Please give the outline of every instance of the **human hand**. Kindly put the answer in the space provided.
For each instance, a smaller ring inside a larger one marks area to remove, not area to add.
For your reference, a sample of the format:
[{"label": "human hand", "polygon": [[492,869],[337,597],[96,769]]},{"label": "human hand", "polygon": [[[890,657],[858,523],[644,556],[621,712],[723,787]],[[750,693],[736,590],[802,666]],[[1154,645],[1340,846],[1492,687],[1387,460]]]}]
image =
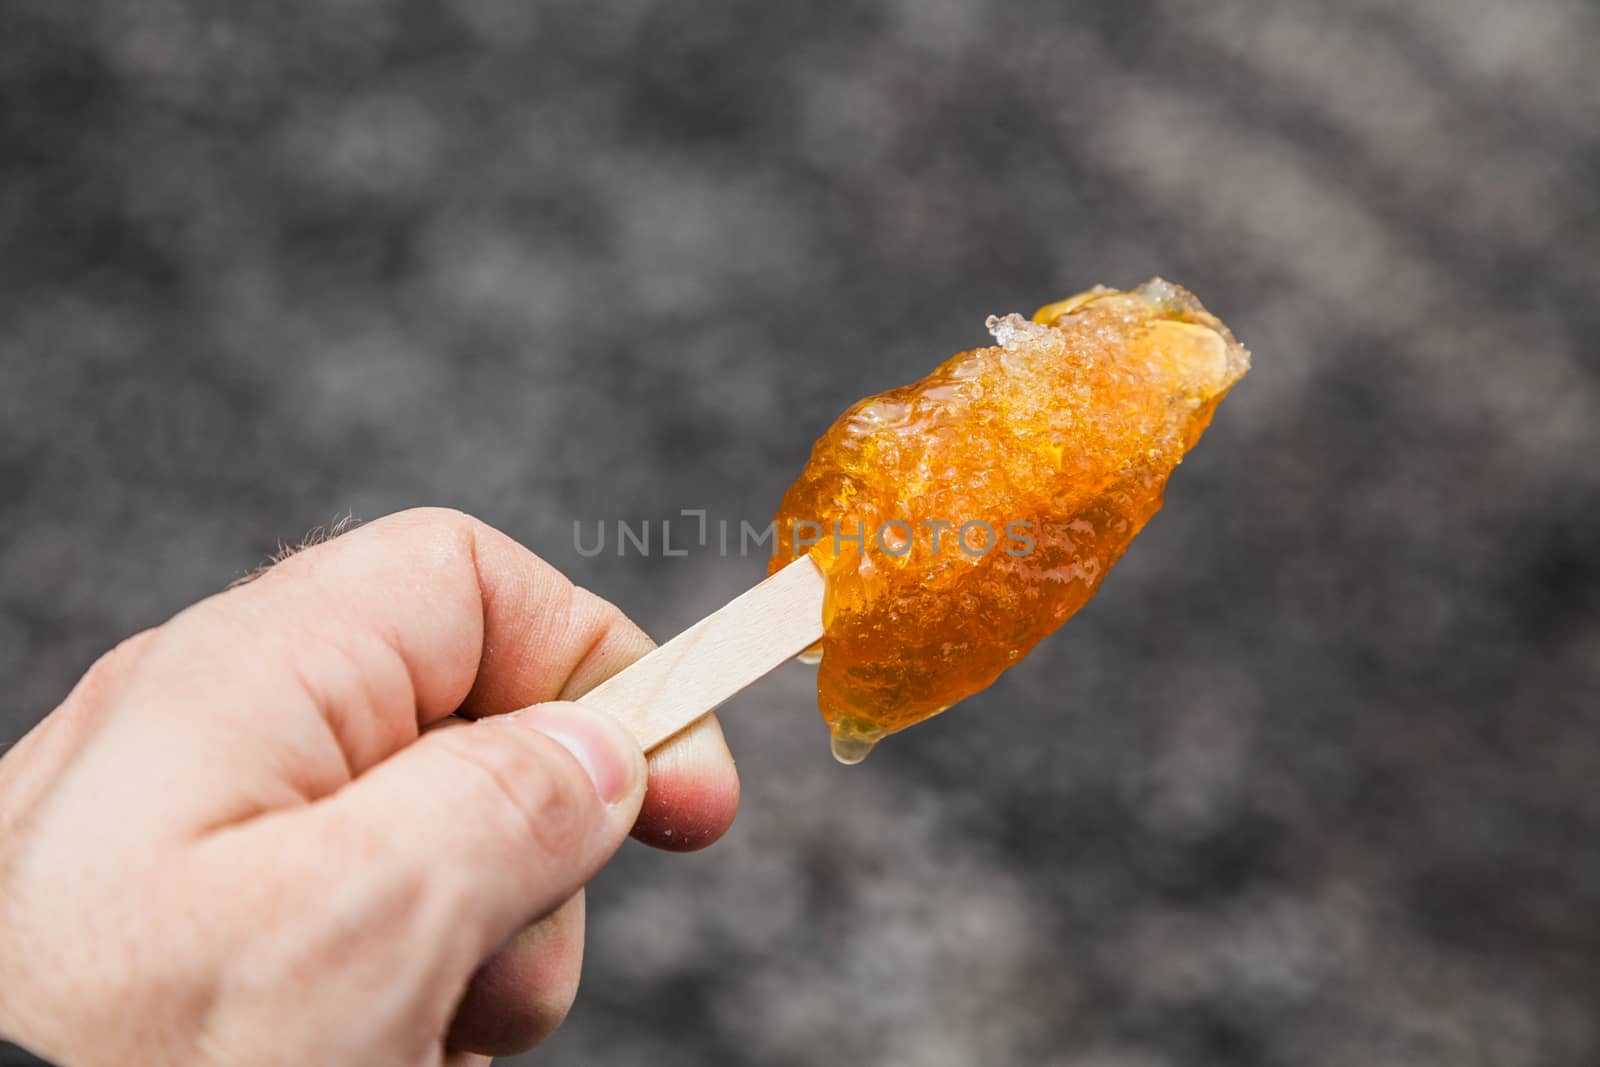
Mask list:
[{"label": "human hand", "polygon": [[570,701],[643,654],[651,642],[612,606],[580,589],[507,537],[457,512],[422,510],[391,516],[278,563],[257,580],[205,600],[105,655],[52,714],[0,761],[0,1034],[62,1064],[473,1064],[538,1043],[561,1022],[576,990],[583,942],[583,886],[630,833],[653,844],[689,849],[713,841],[734,818],[739,785],[718,725],[709,718],[645,758],[619,725]]}]

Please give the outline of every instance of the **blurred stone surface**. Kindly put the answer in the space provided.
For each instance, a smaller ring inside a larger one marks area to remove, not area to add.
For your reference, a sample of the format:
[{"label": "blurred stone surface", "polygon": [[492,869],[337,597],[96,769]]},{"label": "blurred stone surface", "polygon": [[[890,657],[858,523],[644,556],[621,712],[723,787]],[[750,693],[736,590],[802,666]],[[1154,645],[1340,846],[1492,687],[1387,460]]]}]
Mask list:
[{"label": "blurred stone surface", "polygon": [[425,503],[458,505],[509,531],[665,637],[760,577],[762,559],[579,555],[572,521],[670,519],[683,507],[762,523],[820,431],[853,399],[920,376],[949,351],[984,342],[983,320],[1085,287],[1163,274],[1191,285],[1257,355],[1256,366],[1097,601],[986,694],[886,744],[860,769],[832,763],[806,669],[790,668],[734,702],[724,718],[745,779],[744,812],[726,841],[692,858],[628,848],[595,886],[585,986],[568,1024],[531,1062],[1296,1067],[1586,1066],[1600,1060],[1600,562],[1600,110],[1600,13],[1580,0],[1382,2],[985,4],[970,0],[760,6],[734,14],[610,0],[361,0],[266,6],[219,0],[7,0],[0,31],[0,739],[20,737],[105,647],[225,584],[313,525]]}]

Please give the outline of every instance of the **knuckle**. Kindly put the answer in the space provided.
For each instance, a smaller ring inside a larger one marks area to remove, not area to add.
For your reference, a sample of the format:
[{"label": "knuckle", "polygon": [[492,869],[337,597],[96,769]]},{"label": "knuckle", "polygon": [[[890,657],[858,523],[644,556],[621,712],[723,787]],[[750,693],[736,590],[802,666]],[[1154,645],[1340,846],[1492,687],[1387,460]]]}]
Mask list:
[{"label": "knuckle", "polygon": [[481,521],[459,510],[446,508],[429,507],[412,509],[395,514],[386,520],[387,528],[394,540],[389,543],[404,556],[414,556],[419,563],[430,567],[467,568],[475,571],[476,545],[479,532],[487,528]]},{"label": "knuckle", "polygon": [[[148,629],[124,640],[98,658],[81,677],[57,708],[40,724],[39,731],[51,735],[53,740],[44,742],[45,748],[60,757],[75,751],[83,742],[114,710],[131,677],[148,654],[152,645],[163,638],[165,627]],[[45,764],[59,768],[60,758],[47,758],[32,768],[12,766],[12,773],[34,778]],[[0,817],[0,826],[9,821]],[[8,750],[0,747],[0,757]],[[0,782],[8,776],[0,774]]]},{"label": "knuckle", "polygon": [[597,648],[612,645],[633,649],[647,650],[655,645],[646,633],[614,603],[580,586],[575,586],[573,593],[573,617],[587,621],[592,635],[592,645]]},{"label": "knuckle", "polygon": [[584,586],[573,584],[571,593],[573,614],[593,620],[598,629],[605,630],[612,626],[628,621],[620,609],[608,600]]},{"label": "knuckle", "polygon": [[123,677],[143,659],[146,651],[161,631],[153,627],[125,639],[97,659],[84,674],[68,699],[91,699],[103,695],[116,680]]},{"label": "knuckle", "polygon": [[419,531],[422,536],[448,541],[455,541],[470,536],[481,524],[480,520],[459,509],[443,507],[418,507],[399,512],[390,517],[389,521],[412,531]]}]

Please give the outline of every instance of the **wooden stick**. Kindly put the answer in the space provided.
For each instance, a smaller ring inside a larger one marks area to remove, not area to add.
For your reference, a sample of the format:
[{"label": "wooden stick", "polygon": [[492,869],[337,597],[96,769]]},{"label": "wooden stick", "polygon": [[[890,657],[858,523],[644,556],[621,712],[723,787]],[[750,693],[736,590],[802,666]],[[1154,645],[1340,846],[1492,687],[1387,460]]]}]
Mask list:
[{"label": "wooden stick", "polygon": [[578,699],[623,721],[647,752],[821,639],[824,577],[808,555],[787,566]]}]

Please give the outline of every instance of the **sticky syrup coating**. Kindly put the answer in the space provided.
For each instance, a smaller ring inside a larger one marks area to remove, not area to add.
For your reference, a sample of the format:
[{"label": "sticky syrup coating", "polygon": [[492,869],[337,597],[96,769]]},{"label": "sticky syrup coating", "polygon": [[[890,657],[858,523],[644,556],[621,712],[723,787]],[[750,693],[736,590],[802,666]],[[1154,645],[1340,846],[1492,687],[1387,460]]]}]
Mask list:
[{"label": "sticky syrup coating", "polygon": [[1128,292],[1099,288],[1040,309],[1031,322],[1015,314],[987,321],[998,345],[960,353],[917,382],[864,399],[849,407],[815,445],[810,461],[780,502],[774,571],[808,550],[827,577],[823,639],[808,655],[819,655],[818,699],[839,759],[856,762],[882,737],[919,722],[986,687],[1087,602],[1134,537],[1161,505],[1168,476],[1209,423],[1218,402],[1249,368],[1249,354],[1189,292],[1159,278]]}]

